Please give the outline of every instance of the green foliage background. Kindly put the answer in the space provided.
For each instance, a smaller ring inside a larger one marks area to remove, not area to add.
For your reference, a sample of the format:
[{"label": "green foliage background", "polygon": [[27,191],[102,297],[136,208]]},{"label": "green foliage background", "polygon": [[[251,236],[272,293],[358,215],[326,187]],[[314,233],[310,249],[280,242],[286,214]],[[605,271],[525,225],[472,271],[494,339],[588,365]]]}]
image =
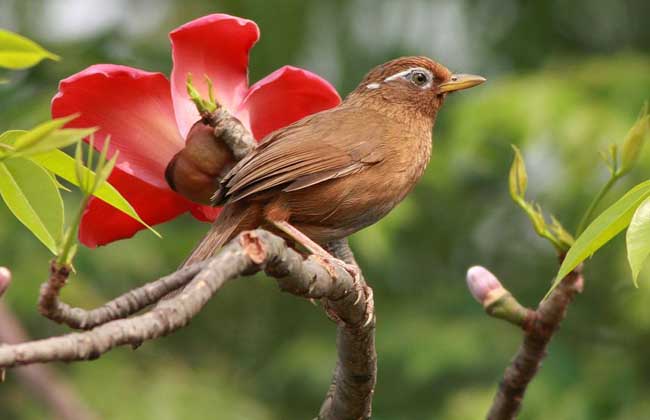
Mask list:
[{"label": "green foliage background", "polygon": [[[58,80],[97,62],[117,63],[170,73],[171,63],[167,32],[185,22],[210,12],[227,12],[256,20],[263,36],[250,57],[252,82],[285,64],[306,66],[332,81],[344,96],[370,67],[399,55],[426,54],[456,70],[486,75],[490,82],[480,88],[450,97],[436,124],[433,162],[413,194],[384,221],[352,237],[352,245],[375,291],[378,320],[379,379],[375,396],[375,419],[482,419],[503,370],[519,344],[521,333],[505,323],[488,318],[470,296],[464,284],[464,271],[472,264],[487,265],[522,302],[534,306],[548,288],[558,266],[552,248],[533,233],[524,214],[510,201],[506,181],[514,143],[522,149],[529,171],[529,195],[572,228],[608,174],[598,155],[610,142],[620,142],[650,93],[650,3],[642,0],[549,2],[456,0],[434,1],[262,1],[112,1],[0,1],[0,26],[22,33],[64,58],[60,63],[46,62],[29,71],[3,74],[13,81],[0,87],[0,130],[28,128],[49,117],[49,104]],[[170,337],[144,345],[136,351],[122,348],[90,363],[55,366],[75,386],[82,399],[107,419],[300,419],[314,416],[327,388],[335,358],[335,326],[307,302],[279,293],[271,280],[255,276],[227,286],[188,327]],[[587,263],[585,293],[575,302],[526,398],[521,419],[641,419],[650,413],[650,358],[650,275],[641,273],[639,290],[633,287],[625,258],[622,236]],[[175,268],[207,228],[187,216],[160,227],[162,241],[146,231],[129,240],[94,250],[81,249],[77,259],[78,274],[63,293],[69,303],[89,307]],[[0,206],[0,263],[13,269],[14,281],[5,298],[35,338],[66,331],[37,315],[35,304],[39,284],[47,275],[48,252],[18,223],[4,206]],[[12,373],[0,391],[0,419],[48,419],[45,407],[16,382]],[[609,197],[609,202],[650,173],[650,155],[646,150],[633,174]],[[70,17],[86,8],[96,6],[84,19]],[[109,16],[109,24],[98,22],[93,14]],[[72,208],[79,197],[69,197]]]}]

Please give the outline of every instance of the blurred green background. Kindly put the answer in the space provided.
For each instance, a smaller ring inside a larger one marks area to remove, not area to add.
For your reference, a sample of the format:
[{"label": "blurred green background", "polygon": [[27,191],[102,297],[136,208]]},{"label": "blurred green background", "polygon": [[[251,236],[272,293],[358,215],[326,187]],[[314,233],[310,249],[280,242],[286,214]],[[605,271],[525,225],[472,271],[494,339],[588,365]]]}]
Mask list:
[{"label": "blurred green background", "polygon": [[[598,155],[611,142],[620,142],[650,93],[650,3],[645,0],[586,0],[537,2],[509,0],[198,1],[0,0],[0,26],[33,38],[65,59],[59,63],[46,62],[28,71],[11,74],[12,83],[0,86],[0,129],[27,128],[49,117],[49,102],[60,79],[98,62],[117,63],[169,74],[171,64],[168,31],[208,12],[225,12],[256,20],[263,36],[251,53],[251,82],[286,64],[304,66],[330,80],[344,96],[372,66],[401,55],[429,55],[456,71],[484,74],[490,81],[480,88],[449,97],[436,125],[434,155],[425,176],[410,197],[383,221],[351,238],[354,251],[375,291],[379,372],[374,405],[375,419],[476,419],[484,417],[503,371],[521,341],[521,333],[511,326],[487,317],[465,288],[464,273],[470,265],[481,264],[491,269],[524,304],[535,305],[546,291],[558,265],[552,247],[534,235],[525,216],[509,201],[507,175],[514,143],[522,149],[529,171],[529,195],[572,229],[608,174]],[[82,400],[106,419],[312,419],[326,391],[335,359],[335,325],[308,302],[278,292],[274,282],[260,276],[229,284],[188,327],[170,337],[145,344],[137,350],[118,349],[93,362],[56,366],[57,371],[74,385]],[[650,419],[650,275],[643,273],[635,290],[626,263],[622,236],[597,254],[586,266],[586,286],[550,347],[550,355],[526,396],[521,419]],[[63,294],[68,303],[89,307],[174,269],[208,227],[186,216],[160,227],[164,241],[142,231],[135,238],[94,250],[82,249],[77,260],[78,273]],[[67,331],[38,316],[35,305],[39,285],[47,273],[48,252],[1,205],[0,210],[0,264],[12,268],[15,277],[5,299],[35,338]],[[11,373],[0,389],[0,419],[41,419],[51,417],[36,396],[17,385]],[[650,153],[644,153],[638,167],[608,198],[608,202],[650,174]],[[71,210],[79,197],[67,193]]]}]

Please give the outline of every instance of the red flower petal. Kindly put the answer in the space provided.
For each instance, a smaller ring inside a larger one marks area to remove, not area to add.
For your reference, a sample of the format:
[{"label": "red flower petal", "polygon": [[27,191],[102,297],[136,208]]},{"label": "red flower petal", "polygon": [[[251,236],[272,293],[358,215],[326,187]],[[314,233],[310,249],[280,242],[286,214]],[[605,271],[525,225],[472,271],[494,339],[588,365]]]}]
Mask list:
[{"label": "red flower petal", "polygon": [[340,98],[334,87],[330,83],[313,73],[302,69],[286,65],[254,84],[238,110],[237,115],[245,124],[249,126],[255,138],[260,140],[273,131],[286,126],[308,115],[334,107],[340,103]]},{"label": "red flower petal", "polygon": [[247,92],[249,51],[259,38],[259,30],[256,24],[252,21],[223,14],[214,14],[197,19],[178,28],[170,33],[174,66],[171,79],[172,93],[177,123],[182,135],[186,135],[193,123],[199,119],[199,115],[194,105],[189,99],[186,90],[186,81],[188,73],[192,73],[194,85],[206,99],[209,90],[203,76],[207,75],[213,83],[218,101],[228,109],[236,109]]},{"label": "red flower petal", "polygon": [[[192,208],[193,204],[167,188],[160,189],[124,172],[119,169],[115,168],[109,178],[109,183],[116,187],[133,207],[143,220],[151,226],[165,222],[174,218]],[[79,232],[79,238],[82,244],[91,247],[102,245],[121,239],[132,237],[135,233],[145,228],[142,224],[97,198],[92,197],[83,215]]]},{"label": "red flower petal", "polygon": [[52,117],[61,117],[76,113],[82,114],[66,126],[71,127],[101,127],[95,135],[95,144],[98,149],[102,147],[106,135],[111,135],[110,155],[119,150],[117,167],[134,176],[160,188],[168,188],[164,178],[165,167],[174,154],[183,147],[183,142],[176,127],[168,80],[160,73],[153,73],[119,65],[94,65],[60,82],[59,91],[52,101]]},{"label": "red flower petal", "polygon": [[221,211],[221,207],[215,207],[203,205],[196,205],[190,209],[191,214],[200,221],[209,222],[213,222]]}]

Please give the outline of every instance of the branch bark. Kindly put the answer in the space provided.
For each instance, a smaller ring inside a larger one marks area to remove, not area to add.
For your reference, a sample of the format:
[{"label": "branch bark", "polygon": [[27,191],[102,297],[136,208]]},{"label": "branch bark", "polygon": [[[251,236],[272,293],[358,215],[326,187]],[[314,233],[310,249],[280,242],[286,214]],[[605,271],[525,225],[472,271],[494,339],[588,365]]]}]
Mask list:
[{"label": "branch bark", "polygon": [[[319,414],[319,419],[327,420],[342,419],[367,419],[371,417],[372,399],[376,382],[377,368],[377,359],[375,347],[375,326],[374,305],[372,289],[368,287],[361,275],[359,288],[369,307],[362,311],[360,306],[348,305],[343,302],[327,300],[325,306],[336,313],[340,319],[337,330],[337,344],[338,358],[331,384]],[[349,264],[358,265],[350,248],[347,239],[328,244],[328,251],[336,257]]]},{"label": "branch bark", "polygon": [[506,369],[487,417],[488,420],[507,420],[516,418],[521,406],[527,387],[538,371],[547,352],[547,346],[566,315],[568,307],[578,293],[582,292],[584,283],[582,272],[582,265],[565,277],[562,281],[546,300],[541,303],[535,311],[530,311],[526,321],[521,324],[525,332],[523,342],[510,364]]}]

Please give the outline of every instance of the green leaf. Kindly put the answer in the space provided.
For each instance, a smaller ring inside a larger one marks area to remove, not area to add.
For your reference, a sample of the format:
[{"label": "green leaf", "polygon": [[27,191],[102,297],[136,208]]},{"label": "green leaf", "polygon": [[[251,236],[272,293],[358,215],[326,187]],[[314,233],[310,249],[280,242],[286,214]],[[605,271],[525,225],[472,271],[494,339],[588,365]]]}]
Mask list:
[{"label": "green leaf", "polygon": [[0,134],[0,143],[7,145],[11,145],[13,149],[13,143],[14,145],[16,139],[26,132],[25,130],[9,130]]},{"label": "green leaf", "polygon": [[638,287],[637,281],[639,273],[650,255],[650,198],[647,198],[636,210],[633,216],[626,234],[627,254],[630,267],[632,271],[634,284]]},{"label": "green leaf", "polygon": [[34,147],[47,139],[50,135],[54,133],[62,127],[68,122],[77,117],[75,115],[67,117],[51,120],[40,124],[34,128],[28,131],[24,131],[20,136],[14,140],[13,145],[17,153],[18,152],[22,152]]},{"label": "green leaf", "polygon": [[[88,196],[92,194],[92,191],[90,190],[89,173],[84,169],[88,169],[84,166],[83,159],[83,150],[81,142],[76,145],[74,161],[75,176],[75,180],[69,180],[73,183],[78,186],[84,195]],[[89,157],[92,152],[92,147],[89,151]],[[89,168],[88,171],[92,171]]]},{"label": "green leaf", "polygon": [[[80,186],[77,180],[75,159],[60,150],[56,150],[30,158],[58,176],[75,185]],[[153,232],[156,236],[160,237],[160,234],[144,222],[126,199],[109,183],[105,182],[95,191],[94,196],[126,214],[134,219]],[[95,173],[87,168],[83,167],[80,174],[81,178],[88,176],[91,183],[94,182]]]},{"label": "green leaf", "polygon": [[92,134],[96,131],[96,128],[89,128],[87,129],[58,129],[40,140],[40,141],[22,149],[18,150],[14,156],[31,156],[51,151],[57,149],[63,148],[76,143]]},{"label": "green leaf", "polygon": [[33,129],[28,131],[22,130],[11,130],[0,135],[0,145],[6,145],[5,150],[0,150],[0,159],[31,156],[68,146],[75,143],[84,138],[89,136],[97,130],[95,128],[79,129],[61,129],[62,126],[74,118],[75,116],[44,122]]},{"label": "green leaf", "polygon": [[0,134],[0,161],[4,159],[8,156],[14,153],[14,149],[13,145],[16,139],[26,131],[23,130],[9,130]]},{"label": "green leaf", "polygon": [[0,195],[14,215],[55,255],[57,251],[57,243],[62,234],[64,218],[63,209],[63,203],[58,189],[50,174],[38,164],[29,160],[21,158],[15,158],[0,164]]},{"label": "green leaf", "polygon": [[510,194],[514,201],[523,200],[524,198],[527,187],[527,175],[524,160],[519,150],[516,146],[512,145],[515,155],[509,173],[509,186]]},{"label": "green leaf", "polygon": [[47,58],[57,61],[61,58],[48,51],[29,39],[15,33],[0,28],[0,67],[12,69],[22,69],[34,66],[42,60]]},{"label": "green leaf", "polygon": [[546,298],[562,279],[581,263],[629,225],[636,209],[650,194],[650,179],[635,186],[620,199],[608,208],[593,221],[576,240],[574,244],[567,253],[551,288],[545,297]]},{"label": "green leaf", "polygon": [[93,187],[93,191],[95,191],[99,188],[106,182],[112,171],[116,163],[118,156],[118,152],[116,152],[112,158],[107,162],[105,162],[105,155],[103,156],[103,160],[100,165],[97,166],[98,170],[97,170],[95,182]]}]

